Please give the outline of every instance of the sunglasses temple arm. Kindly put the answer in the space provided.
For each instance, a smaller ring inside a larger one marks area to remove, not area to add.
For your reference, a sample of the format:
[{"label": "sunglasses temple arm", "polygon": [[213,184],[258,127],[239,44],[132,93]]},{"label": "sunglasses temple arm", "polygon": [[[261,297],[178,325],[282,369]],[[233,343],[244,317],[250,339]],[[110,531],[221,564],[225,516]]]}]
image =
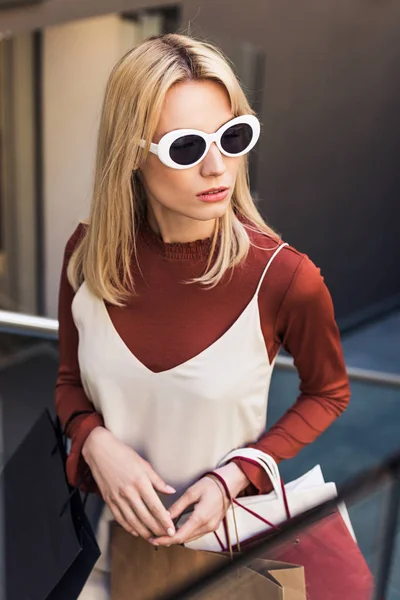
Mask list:
[{"label": "sunglasses temple arm", "polygon": [[[152,143],[150,145],[150,152],[151,152],[157,155],[158,153],[158,144]],[[144,140],[140,140],[140,147],[145,148],[146,144],[146,141]]]},{"label": "sunglasses temple arm", "polygon": [[152,143],[150,145],[150,152],[152,152],[154,154],[158,155],[158,144]]}]

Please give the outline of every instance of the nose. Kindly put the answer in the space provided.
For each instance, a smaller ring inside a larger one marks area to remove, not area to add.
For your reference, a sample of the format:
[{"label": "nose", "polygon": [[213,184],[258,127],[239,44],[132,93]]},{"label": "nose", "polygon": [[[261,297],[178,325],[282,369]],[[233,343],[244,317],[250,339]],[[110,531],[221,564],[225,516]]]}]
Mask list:
[{"label": "nose", "polygon": [[212,143],[210,147],[208,152],[200,164],[201,170],[201,174],[203,177],[220,176],[226,172],[226,166],[222,155],[215,143]]}]

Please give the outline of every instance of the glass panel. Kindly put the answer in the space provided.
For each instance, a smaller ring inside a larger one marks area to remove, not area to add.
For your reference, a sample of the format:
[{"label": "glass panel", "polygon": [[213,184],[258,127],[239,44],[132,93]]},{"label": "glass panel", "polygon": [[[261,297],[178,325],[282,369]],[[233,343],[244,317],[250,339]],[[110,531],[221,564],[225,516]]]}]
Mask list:
[{"label": "glass panel", "polygon": [[[337,484],[343,484],[367,469],[378,464],[398,449],[398,426],[400,415],[400,387],[352,381],[353,398],[348,409],[324,434],[292,460],[282,463],[281,470],[285,480],[289,481],[304,473],[316,464],[321,464],[326,481],[333,481]],[[2,352],[0,359],[0,396],[2,400],[1,413],[3,424],[2,444],[4,448],[3,458],[7,459],[13,452],[43,408],[48,407],[54,414],[54,387],[57,375],[58,360],[57,343],[40,338],[20,336],[2,333],[0,337],[0,345]],[[389,483],[381,484],[369,490],[368,496],[347,503],[350,518],[362,553],[373,572],[377,572],[383,546],[385,531],[384,527],[388,509]],[[297,393],[298,380],[296,373],[277,368],[273,379],[268,414],[268,425],[272,425],[291,404]],[[391,575],[389,600],[400,600],[398,569],[400,561],[400,535],[396,532],[396,543],[395,564]],[[244,582],[238,582],[238,590]]]},{"label": "glass panel", "polygon": [[[302,515],[293,521],[282,526],[279,534],[264,537],[261,547],[248,549],[243,553],[239,571],[231,570],[224,575],[225,564],[214,576],[213,584],[207,587],[200,587],[207,579],[198,579],[190,591],[198,591],[192,596],[186,588],[184,593],[171,594],[166,598],[182,599],[188,597],[199,599],[223,597],[242,598],[260,598],[260,587],[264,584],[256,577],[246,577],[247,569],[255,570],[270,581],[269,598],[280,598],[278,587],[299,591],[299,598],[307,597],[301,593],[304,583],[311,598],[345,598],[352,589],[354,597],[366,600],[399,600],[399,565],[400,535],[398,518],[399,502],[393,506],[394,510],[389,514],[388,510],[390,494],[393,490],[393,483],[385,482],[383,477],[366,487],[359,498],[353,497],[340,505],[340,511],[333,505],[323,514],[318,506],[314,514]],[[386,525],[388,517],[395,520],[395,549],[385,558],[385,546],[390,538]],[[388,569],[390,573],[385,589],[378,589],[380,574]],[[362,516],[363,526],[358,529],[356,525],[357,516]],[[304,568],[304,572],[299,571],[295,566],[301,564]],[[329,581],[331,596],[326,592]],[[230,595],[226,596],[227,590],[232,590]],[[351,518],[351,525],[348,520],[348,513]],[[355,544],[353,528],[356,536]],[[305,519],[307,524],[301,524]]]},{"label": "glass panel", "polygon": [[58,353],[56,344],[43,338],[27,337],[0,333],[0,396],[2,404],[3,432],[3,448],[5,461],[9,458],[28,431],[42,410],[47,406],[54,415],[54,391],[58,366]]},{"label": "glass panel", "polygon": [[[352,395],[348,409],[338,420],[313,443],[305,448],[294,459],[282,462],[282,471],[286,479],[290,479],[312,467],[316,461],[320,463],[327,478],[340,484],[360,472],[377,464],[398,450],[399,446],[398,424],[400,420],[400,386],[392,386],[384,384],[375,384],[353,380],[351,384]],[[276,368],[272,379],[267,419],[268,427],[272,426],[293,403],[298,394],[299,379],[296,372]]]}]

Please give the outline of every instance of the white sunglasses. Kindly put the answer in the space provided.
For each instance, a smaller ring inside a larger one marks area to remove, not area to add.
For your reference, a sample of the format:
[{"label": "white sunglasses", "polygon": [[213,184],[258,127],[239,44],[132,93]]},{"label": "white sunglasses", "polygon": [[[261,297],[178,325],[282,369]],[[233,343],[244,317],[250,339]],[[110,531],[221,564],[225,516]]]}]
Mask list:
[{"label": "white sunglasses", "polygon": [[[161,162],[167,166],[176,169],[186,169],[197,165],[204,158],[214,141],[221,153],[229,157],[238,157],[247,153],[253,148],[259,138],[260,132],[260,123],[255,115],[244,115],[232,119],[221,127],[213,134],[209,134],[193,129],[180,129],[169,132],[162,137],[158,144],[150,143],[150,151],[158,156]],[[141,139],[140,146],[145,147],[146,141]]]}]

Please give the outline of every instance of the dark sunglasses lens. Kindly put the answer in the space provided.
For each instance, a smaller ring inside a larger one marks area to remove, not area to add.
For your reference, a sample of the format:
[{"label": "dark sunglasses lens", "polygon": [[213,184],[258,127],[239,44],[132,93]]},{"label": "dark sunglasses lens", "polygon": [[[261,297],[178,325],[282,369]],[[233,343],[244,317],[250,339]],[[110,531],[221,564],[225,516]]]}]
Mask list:
[{"label": "dark sunglasses lens", "polygon": [[172,160],[180,165],[189,165],[197,162],[204,152],[206,147],[206,143],[204,139],[197,135],[187,135],[179,138],[172,143],[169,153]]},{"label": "dark sunglasses lens", "polygon": [[253,136],[253,129],[249,124],[243,123],[239,123],[228,128],[223,134],[221,138],[221,145],[224,150],[230,154],[238,154],[244,151],[251,143]]}]

